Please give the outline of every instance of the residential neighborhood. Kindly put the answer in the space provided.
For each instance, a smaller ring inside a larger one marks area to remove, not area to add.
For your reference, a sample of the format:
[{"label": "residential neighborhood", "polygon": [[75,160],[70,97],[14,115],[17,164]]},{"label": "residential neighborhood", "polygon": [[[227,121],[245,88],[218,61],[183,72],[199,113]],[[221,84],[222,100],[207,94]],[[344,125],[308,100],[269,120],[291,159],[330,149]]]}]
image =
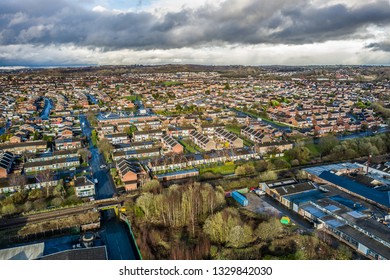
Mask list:
[{"label": "residential neighborhood", "polygon": [[[227,77],[219,71],[157,71],[150,73],[136,68],[123,69],[123,75],[114,74],[115,68],[108,68],[104,75],[94,71],[79,73],[48,74],[44,71],[21,71],[0,73],[0,198],[2,215],[12,217],[16,215],[61,209],[87,207],[93,212],[115,209],[117,215],[139,215],[138,220],[148,213],[145,205],[137,206],[145,194],[161,195],[183,184],[187,187],[194,182],[214,186],[212,198],[219,186],[224,190],[224,200],[236,199],[240,205],[256,213],[260,208],[251,208],[255,200],[248,191],[265,194],[267,198],[263,200],[285,216],[299,214],[305,221],[304,231],[321,230],[332,236],[339,235],[345,238],[345,242],[366,258],[389,259],[387,251],[362,237],[360,245],[372,249],[364,250],[349,241],[356,235],[347,219],[340,226],[344,226],[346,231],[337,231],[334,224],[318,216],[318,212],[335,217],[323,207],[324,203],[351,191],[337,185],[339,179],[342,186],[344,177],[334,177],[332,172],[339,173],[340,164],[313,179],[310,167],[341,161],[359,161],[367,164],[388,162],[388,125],[385,112],[390,105],[389,96],[390,84],[388,80],[356,81],[363,70],[358,68],[332,69],[314,77],[309,75],[311,68],[301,71],[278,71],[271,67],[263,71],[269,76]],[[356,196],[386,212],[387,202],[378,205],[376,199],[363,198],[358,191]],[[362,178],[368,175],[360,165],[354,164],[349,171]],[[327,182],[333,186],[332,195],[324,194]],[[19,202],[8,202],[17,194],[22,197]],[[341,207],[336,200],[337,207],[346,211],[353,210]],[[274,203],[279,203],[285,210],[280,210]],[[383,214],[383,223],[389,217]],[[82,227],[95,227],[95,223]],[[361,215],[367,218],[368,210]],[[101,205],[108,200],[111,205]]]}]

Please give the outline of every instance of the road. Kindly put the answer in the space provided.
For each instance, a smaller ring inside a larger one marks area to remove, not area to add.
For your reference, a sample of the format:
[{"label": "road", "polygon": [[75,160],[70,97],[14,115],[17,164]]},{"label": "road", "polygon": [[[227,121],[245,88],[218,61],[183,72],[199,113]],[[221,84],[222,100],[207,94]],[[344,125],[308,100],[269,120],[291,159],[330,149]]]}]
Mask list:
[{"label": "road", "polygon": [[309,232],[313,232],[314,230],[313,225],[308,221],[298,214],[288,209],[270,197],[266,195],[260,197],[265,201],[284,215],[289,217],[294,223],[298,225],[305,230]]},{"label": "road", "polygon": [[91,138],[92,129],[88,120],[84,115],[80,115],[80,123],[85,125],[81,125],[83,134],[85,136],[89,139],[89,149],[91,153],[92,157],[89,161],[89,163],[92,168],[92,174],[93,178],[98,180],[98,183],[96,185],[96,199],[103,199],[112,197],[116,192],[116,188],[108,168],[100,168],[101,165],[107,165],[107,164],[102,154],[99,153],[98,148],[93,146]]},{"label": "road", "polygon": [[0,136],[4,134],[9,127],[11,126],[11,122],[9,121],[7,121],[5,125],[5,127],[1,127],[0,130]]},{"label": "road", "polygon": [[[107,246],[108,258],[111,260],[134,260],[138,258],[135,255],[135,247],[131,238],[126,224],[118,219],[113,210],[108,210],[102,212],[102,221],[101,219],[102,230],[100,233]],[[91,135],[92,129],[88,120],[84,115],[80,115],[80,121],[82,128],[83,135],[85,135],[89,141],[89,147],[92,157],[89,162],[92,169],[93,178],[98,179],[98,183],[96,186],[96,199],[100,199],[111,198],[116,192],[116,188],[108,168],[100,168],[101,165],[107,165],[103,155],[99,153],[98,149],[92,145]]]},{"label": "road", "polygon": [[46,97],[44,97],[45,103],[45,105],[41,113],[40,114],[41,119],[44,120],[48,120],[50,113],[51,110],[53,106],[52,104],[52,100]]}]

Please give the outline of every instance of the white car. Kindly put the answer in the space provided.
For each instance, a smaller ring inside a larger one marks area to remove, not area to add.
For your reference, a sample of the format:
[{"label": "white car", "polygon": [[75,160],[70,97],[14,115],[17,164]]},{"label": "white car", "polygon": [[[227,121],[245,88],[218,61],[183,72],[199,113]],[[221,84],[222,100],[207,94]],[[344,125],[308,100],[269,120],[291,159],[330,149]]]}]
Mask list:
[{"label": "white car", "polygon": [[96,184],[98,183],[98,179],[95,178],[94,181],[95,185]]}]

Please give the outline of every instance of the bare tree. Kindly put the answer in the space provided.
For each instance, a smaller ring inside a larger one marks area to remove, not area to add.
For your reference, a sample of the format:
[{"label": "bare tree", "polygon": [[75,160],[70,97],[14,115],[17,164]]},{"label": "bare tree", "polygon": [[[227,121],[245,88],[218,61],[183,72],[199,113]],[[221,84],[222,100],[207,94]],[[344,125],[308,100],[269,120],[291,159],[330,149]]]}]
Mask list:
[{"label": "bare tree", "polygon": [[27,182],[27,181],[26,177],[21,174],[15,173],[11,173],[8,178],[10,187],[11,186],[20,187],[21,191],[23,189]]},{"label": "bare tree", "polygon": [[50,170],[45,170],[37,174],[36,178],[42,186],[43,182],[46,187],[46,197],[49,197],[52,189],[50,185],[52,185],[49,183],[53,180],[54,176],[53,172]]},{"label": "bare tree", "polygon": [[84,148],[82,149],[80,149],[77,151],[79,155],[82,158],[83,162],[88,162],[88,158],[91,156],[91,152],[88,149]]},{"label": "bare tree", "polygon": [[106,159],[107,160],[108,160],[111,153],[113,149],[113,147],[111,143],[110,143],[108,139],[104,138],[101,140],[100,140],[97,146],[98,146],[100,152],[103,153]]}]

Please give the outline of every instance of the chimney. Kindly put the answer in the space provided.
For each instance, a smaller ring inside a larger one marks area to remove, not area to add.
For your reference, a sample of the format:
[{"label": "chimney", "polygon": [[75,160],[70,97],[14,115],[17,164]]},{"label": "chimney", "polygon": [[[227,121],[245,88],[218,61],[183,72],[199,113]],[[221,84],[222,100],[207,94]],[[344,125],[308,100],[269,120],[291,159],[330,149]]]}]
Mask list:
[{"label": "chimney", "polygon": [[368,174],[369,170],[369,166],[370,164],[372,155],[369,155],[366,166],[366,174]]}]

